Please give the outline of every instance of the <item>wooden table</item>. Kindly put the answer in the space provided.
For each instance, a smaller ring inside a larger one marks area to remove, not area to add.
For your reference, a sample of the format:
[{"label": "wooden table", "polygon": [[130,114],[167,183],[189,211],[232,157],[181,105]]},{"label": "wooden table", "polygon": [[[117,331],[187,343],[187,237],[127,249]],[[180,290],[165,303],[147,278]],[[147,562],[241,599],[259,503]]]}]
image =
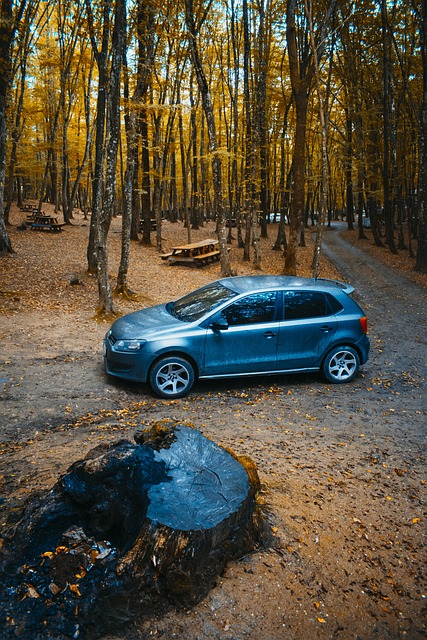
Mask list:
[{"label": "wooden table", "polygon": [[23,204],[20,208],[21,211],[28,212],[30,211],[33,212],[38,210],[37,205],[31,204],[25,203],[27,204]]},{"label": "wooden table", "polygon": [[28,221],[31,229],[36,230],[43,231],[47,231],[60,232],[65,223],[58,223],[57,218],[52,216],[40,214],[34,214],[28,217]]},{"label": "wooden table", "polygon": [[219,260],[220,256],[220,252],[218,249],[218,240],[214,239],[207,239],[197,242],[173,247],[171,252],[161,255],[162,260],[166,260],[171,264],[176,264],[178,263],[190,265],[202,265]]}]

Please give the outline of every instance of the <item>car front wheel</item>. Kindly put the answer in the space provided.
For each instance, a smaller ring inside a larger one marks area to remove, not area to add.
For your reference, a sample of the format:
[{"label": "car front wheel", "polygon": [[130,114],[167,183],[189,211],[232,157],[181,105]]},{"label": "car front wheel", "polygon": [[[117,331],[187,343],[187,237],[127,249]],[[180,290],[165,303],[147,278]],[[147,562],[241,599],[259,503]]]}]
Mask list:
[{"label": "car front wheel", "polygon": [[326,357],[323,363],[323,374],[331,383],[340,383],[349,382],[354,379],[358,372],[360,364],[360,360],[357,352],[351,346],[340,346],[331,350]]},{"label": "car front wheel", "polygon": [[194,382],[194,370],[192,365],[186,359],[176,356],[168,356],[156,362],[150,371],[149,378],[149,383],[153,391],[158,395],[164,398],[172,399],[181,397],[188,393],[192,387]]}]

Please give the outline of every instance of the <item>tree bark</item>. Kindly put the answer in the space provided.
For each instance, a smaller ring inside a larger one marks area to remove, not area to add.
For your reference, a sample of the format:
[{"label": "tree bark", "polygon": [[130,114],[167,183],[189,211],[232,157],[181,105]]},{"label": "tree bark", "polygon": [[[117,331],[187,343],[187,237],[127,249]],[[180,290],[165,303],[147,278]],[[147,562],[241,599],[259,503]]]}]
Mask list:
[{"label": "tree bark", "polygon": [[423,273],[427,273],[427,0],[422,0],[422,10],[420,25],[421,46],[422,54],[423,84],[423,92],[419,132],[419,181],[418,220],[418,245],[416,257],[416,271]]},{"label": "tree bark", "polygon": [[11,57],[10,59],[11,46],[15,35],[16,27],[19,23],[22,17],[26,2],[22,0],[17,10],[15,17],[13,15],[13,0],[2,0],[0,7],[0,253],[9,253],[13,252],[12,245],[6,229],[4,214],[4,191],[6,174],[7,128],[6,111],[10,88],[11,78]]},{"label": "tree bark", "polygon": [[90,0],[86,0],[86,8],[90,38],[98,70],[97,110],[95,130],[95,154],[94,171],[92,183],[92,211],[87,252],[88,272],[93,274],[97,272],[97,253],[102,197],[104,181],[105,137],[107,94],[108,88],[107,65],[110,36],[110,24],[111,0],[103,0],[103,16],[101,48],[98,50],[95,33],[96,29]]},{"label": "tree bark", "polygon": [[103,315],[108,315],[114,313],[114,308],[109,278],[108,261],[108,234],[116,203],[117,179],[117,159],[121,132],[120,113],[120,94],[121,72],[125,43],[126,7],[126,0],[116,0],[113,35],[112,40],[112,55],[110,79],[108,97],[108,131],[109,135],[107,143],[106,156],[105,191],[99,219],[97,257],[98,292],[99,298],[97,313]]},{"label": "tree bark", "polygon": [[387,23],[386,4],[386,0],[381,0],[382,30],[383,62],[383,148],[383,188],[384,210],[384,219],[385,223],[387,244],[392,254],[398,254],[396,247],[394,237],[394,219],[390,190],[391,190],[390,183],[391,164],[390,143],[391,134],[390,125],[390,106],[389,102],[390,82],[390,40]]},{"label": "tree bark", "polygon": [[187,29],[189,36],[189,43],[193,65],[202,99],[203,108],[205,115],[212,158],[212,173],[214,197],[214,207],[217,218],[217,232],[219,244],[220,255],[221,275],[225,277],[232,275],[232,271],[230,261],[227,244],[226,222],[224,214],[223,201],[222,178],[222,172],[221,159],[219,153],[214,115],[209,88],[203,69],[197,43],[198,28],[196,24],[193,5],[193,0],[185,0],[185,17]]},{"label": "tree bark", "polygon": [[[311,90],[312,81],[315,70],[314,61],[309,46],[299,52],[298,45],[296,18],[297,0],[287,0],[286,35],[287,42],[291,83],[296,113],[296,118],[293,161],[292,160],[294,181],[292,195],[290,213],[290,229],[288,246],[285,259],[284,273],[290,275],[296,275],[296,252],[298,237],[298,233],[304,209],[305,171],[305,157],[308,101]],[[319,64],[320,63],[326,40],[326,30],[329,20],[335,9],[336,0],[331,0],[323,16],[315,42]]]}]

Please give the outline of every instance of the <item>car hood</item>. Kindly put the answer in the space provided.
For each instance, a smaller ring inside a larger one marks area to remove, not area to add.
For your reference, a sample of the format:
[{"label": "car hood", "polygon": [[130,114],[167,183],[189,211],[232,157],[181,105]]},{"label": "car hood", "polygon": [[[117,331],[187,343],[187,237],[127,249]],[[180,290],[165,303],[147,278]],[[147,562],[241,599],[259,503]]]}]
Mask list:
[{"label": "car hood", "polygon": [[116,339],[140,339],[145,338],[150,334],[160,332],[158,331],[167,332],[182,327],[184,323],[170,315],[166,309],[167,304],[162,304],[125,315],[114,322],[111,328],[112,333]]}]

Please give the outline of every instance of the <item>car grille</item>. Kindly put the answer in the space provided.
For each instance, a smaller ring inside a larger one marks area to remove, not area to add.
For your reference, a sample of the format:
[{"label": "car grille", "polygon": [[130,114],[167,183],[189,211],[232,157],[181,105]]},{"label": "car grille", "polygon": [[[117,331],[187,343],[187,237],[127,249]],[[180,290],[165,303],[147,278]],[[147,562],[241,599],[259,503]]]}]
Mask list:
[{"label": "car grille", "polygon": [[108,343],[112,346],[116,343],[116,339],[111,331],[109,331],[106,336]]}]

